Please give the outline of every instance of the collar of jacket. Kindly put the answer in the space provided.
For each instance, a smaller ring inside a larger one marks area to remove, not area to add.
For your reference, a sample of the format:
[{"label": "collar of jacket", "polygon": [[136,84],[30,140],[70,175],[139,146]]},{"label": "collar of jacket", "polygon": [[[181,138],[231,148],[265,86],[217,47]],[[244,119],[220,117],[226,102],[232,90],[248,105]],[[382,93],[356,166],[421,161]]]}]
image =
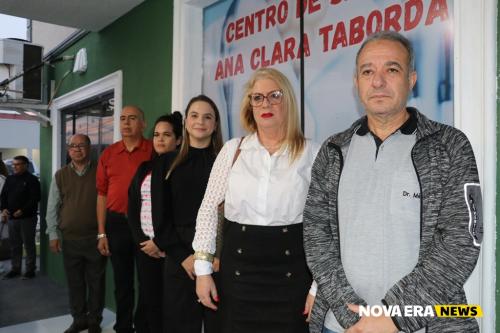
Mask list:
[{"label": "collar of jacket", "polygon": [[[413,107],[407,107],[406,110],[411,113],[415,114],[417,120],[417,124],[416,137],[417,141],[436,132],[440,129],[440,124],[429,119],[415,108]],[[362,123],[366,119],[366,115],[353,123],[350,128],[340,133],[336,134],[332,136],[328,139],[328,145],[335,145],[341,147],[345,145],[349,144],[352,137],[360,127]]]}]

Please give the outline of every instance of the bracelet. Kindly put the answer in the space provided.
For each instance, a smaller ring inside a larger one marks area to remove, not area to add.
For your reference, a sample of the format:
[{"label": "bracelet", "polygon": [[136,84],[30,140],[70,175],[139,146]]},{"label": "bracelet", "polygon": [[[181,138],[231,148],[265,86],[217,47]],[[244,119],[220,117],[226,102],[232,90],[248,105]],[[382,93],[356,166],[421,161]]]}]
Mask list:
[{"label": "bracelet", "polygon": [[104,238],[105,238],[108,236],[104,233],[100,233],[102,234],[97,234],[97,240]]},{"label": "bracelet", "polygon": [[197,260],[204,260],[209,262],[213,262],[214,258],[214,255],[206,252],[200,252],[198,251],[194,253],[194,259]]}]

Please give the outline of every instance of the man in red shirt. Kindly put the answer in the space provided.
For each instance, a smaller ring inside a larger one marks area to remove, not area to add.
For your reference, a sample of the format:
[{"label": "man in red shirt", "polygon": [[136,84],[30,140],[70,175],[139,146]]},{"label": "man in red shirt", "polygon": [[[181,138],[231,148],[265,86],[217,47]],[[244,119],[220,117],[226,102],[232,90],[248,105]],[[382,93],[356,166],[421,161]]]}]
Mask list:
[{"label": "man in red shirt", "polygon": [[122,140],[111,145],[105,149],[99,159],[96,180],[98,194],[97,198],[98,242],[98,249],[102,255],[110,256],[114,274],[116,310],[116,322],[113,329],[118,333],[134,333],[133,323],[138,330],[142,323],[142,314],[139,306],[133,321],[134,297],[134,261],[135,249],[131,233],[127,221],[128,188],[137,168],[142,162],[150,159],[152,154],[152,142],[143,138],[143,132],[146,126],[143,110],[135,106],[127,106],[122,109],[120,120],[120,129]]}]

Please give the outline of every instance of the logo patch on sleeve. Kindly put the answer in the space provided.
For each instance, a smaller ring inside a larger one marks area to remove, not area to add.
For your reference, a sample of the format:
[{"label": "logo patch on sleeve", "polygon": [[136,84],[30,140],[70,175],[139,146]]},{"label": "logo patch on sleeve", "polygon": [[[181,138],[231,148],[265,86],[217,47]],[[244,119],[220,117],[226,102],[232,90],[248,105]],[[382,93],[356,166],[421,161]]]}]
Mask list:
[{"label": "logo patch on sleeve", "polygon": [[483,221],[482,202],[482,198],[480,186],[478,183],[466,183],[464,186],[464,193],[469,215],[469,232],[473,239],[474,246],[480,246],[483,238]]}]

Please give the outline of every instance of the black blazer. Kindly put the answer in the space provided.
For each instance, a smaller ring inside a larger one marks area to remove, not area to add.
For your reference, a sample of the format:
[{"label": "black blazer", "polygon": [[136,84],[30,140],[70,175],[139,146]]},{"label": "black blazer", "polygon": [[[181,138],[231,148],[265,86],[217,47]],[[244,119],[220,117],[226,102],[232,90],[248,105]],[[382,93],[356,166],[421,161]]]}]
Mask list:
[{"label": "black blazer", "polygon": [[141,201],[140,187],[147,174],[151,171],[151,197],[152,221],[155,237],[152,239],[159,249],[165,252],[168,257],[180,264],[190,255],[194,252],[190,243],[188,244],[182,239],[187,238],[192,239],[194,235],[185,235],[184,232],[194,233],[194,230],[183,230],[182,236],[175,226],[173,221],[172,192],[170,179],[165,180],[166,174],[172,163],[177,155],[177,152],[171,152],[154,158],[150,161],[143,162],[139,167],[129,187],[128,196],[128,221],[134,241],[139,248],[140,243],[149,239],[142,230],[140,217]]},{"label": "black blazer", "polygon": [[172,220],[167,216],[171,211],[165,203],[170,202],[167,197],[169,194],[165,187],[166,183],[165,178],[168,169],[175,155],[173,154],[168,154],[164,156],[156,157],[149,161],[143,162],[138,168],[135,175],[132,180],[128,192],[128,221],[132,234],[135,243],[139,246],[139,243],[150,239],[142,232],[140,216],[141,204],[141,196],[140,189],[143,181],[147,174],[151,171],[151,194],[152,216],[152,221],[155,237],[152,239],[159,249],[165,251],[167,246],[169,230],[167,220]]}]

